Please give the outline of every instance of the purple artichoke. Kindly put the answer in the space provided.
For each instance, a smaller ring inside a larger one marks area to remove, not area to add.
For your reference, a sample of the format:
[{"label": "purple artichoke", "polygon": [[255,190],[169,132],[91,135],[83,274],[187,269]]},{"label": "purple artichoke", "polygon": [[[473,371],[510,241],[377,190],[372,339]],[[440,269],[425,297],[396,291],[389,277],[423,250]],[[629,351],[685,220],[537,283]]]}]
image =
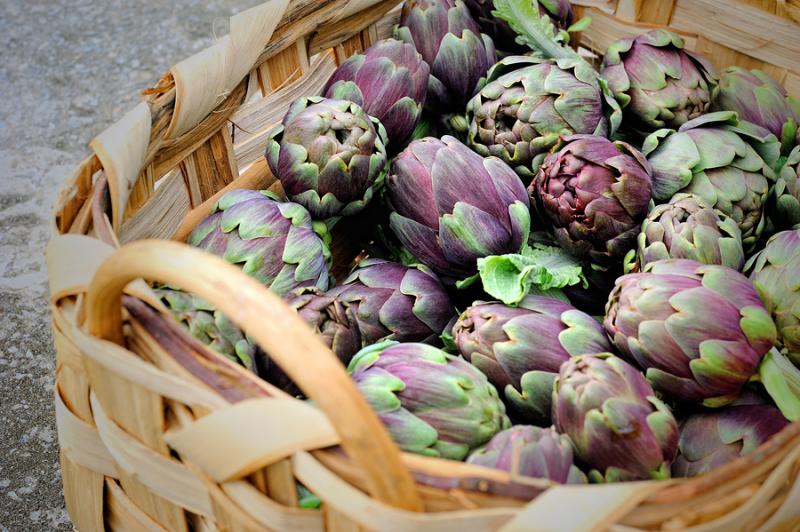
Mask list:
[{"label": "purple artichoke", "polygon": [[748,121],[766,129],[783,141],[788,148],[800,142],[800,138],[797,138],[800,112],[800,103],[788,96],[785,88],[763,71],[755,69],[749,71],[739,66],[730,66],[723,73],[719,82],[719,93],[714,103],[715,110],[736,112],[741,120]]},{"label": "purple artichoke", "polygon": [[537,212],[550,223],[556,240],[561,247],[575,256],[589,259],[598,265],[607,265],[622,258],[634,245],[642,222],[646,215],[651,197],[651,168],[644,156],[631,146],[622,142],[613,142],[602,137],[583,135],[565,137],[562,148],[549,155],[539,170],[529,189],[534,198]]},{"label": "purple artichoke", "polygon": [[261,282],[279,296],[299,287],[316,287],[323,290],[328,288],[330,275],[328,269],[330,254],[326,244],[315,231],[325,229],[319,224],[313,224],[309,213],[299,204],[288,202],[283,203],[264,193],[251,190],[237,189],[227,193],[218,200],[210,215],[199,224],[187,239],[189,244],[215,254],[234,264],[241,266],[244,272]]},{"label": "purple artichoke", "polygon": [[729,406],[711,411],[706,411],[692,415],[682,421],[680,428],[679,453],[672,466],[672,475],[676,477],[689,477],[708,472],[737,458],[748,455],[785,427],[788,422],[777,408],[769,404],[745,404]]},{"label": "purple artichoke", "polygon": [[419,265],[411,267],[379,259],[365,259],[359,265],[343,283],[323,293],[301,293],[289,302],[346,364],[359,349],[383,340],[432,343],[436,342],[454,315],[454,307],[438,278],[427,268]]},{"label": "purple artichoke", "polygon": [[782,165],[771,197],[772,201],[768,208],[769,217],[779,229],[786,229],[800,226],[800,146],[796,146],[790,153]]},{"label": "purple artichoke", "polygon": [[485,157],[492,155],[502,158],[527,182],[532,178],[545,155],[559,140],[560,136],[575,134],[594,134],[606,136],[614,132],[619,123],[619,108],[613,98],[598,81],[596,72],[581,59],[561,58],[556,62],[538,60],[530,57],[512,56],[499,61],[489,72],[487,82],[467,105],[467,119],[470,123],[468,137],[469,146]]},{"label": "purple artichoke", "polygon": [[475,451],[467,459],[467,463],[508,471],[514,476],[523,476],[548,479],[563,484],[579,484],[586,483],[586,477],[573,463],[573,454],[572,445],[568,437],[557,433],[554,429],[523,425],[516,425],[495,435],[486,446]]},{"label": "purple artichoke", "polygon": [[671,259],[648,264],[643,273],[625,275],[618,279],[608,301],[604,324],[607,332],[621,353],[644,369],[648,380],[655,390],[679,401],[700,402],[714,408],[730,403],[757,369],[760,361],[776,341],[775,325],[752,283],[746,277],[732,269],[716,265],[706,265],[690,260]]},{"label": "purple artichoke", "polygon": [[378,120],[370,116],[358,105],[350,101],[309,97],[298,99],[292,104],[281,125],[270,133],[266,154],[271,171],[280,181],[288,198],[302,205],[317,219],[351,215],[361,211],[371,200],[374,188],[382,179],[387,160],[385,130]]},{"label": "purple artichoke", "polygon": [[[503,20],[493,15],[492,12],[495,8],[493,0],[464,0],[481,29],[493,39],[497,48],[507,52],[513,52],[522,54],[531,51],[528,47],[520,44],[516,41],[518,34]],[[548,16],[557,29],[565,30],[572,24],[574,16],[572,6],[568,0],[538,0],[536,4],[540,16]]]},{"label": "purple artichoke", "polygon": [[628,480],[669,478],[670,465],[676,454],[679,435],[677,423],[668,407],[660,401],[647,381],[635,367],[608,353],[596,355],[583,355],[572,358],[563,365],[555,382],[553,393],[553,419],[557,430],[571,438],[578,458],[592,468],[589,474],[590,480],[611,482]]},{"label": "purple artichoke", "polygon": [[661,28],[633,38],[626,38],[611,44],[605,54],[601,75],[607,80],[609,87],[621,105],[625,117],[635,127],[644,131],[653,131],[663,127],[675,128],[707,112],[716,94],[717,88],[717,76],[712,66],[703,58],[684,49],[684,40],[677,35]]},{"label": "purple artichoke", "polygon": [[551,413],[551,398],[553,383],[562,364],[572,356],[606,352],[612,349],[601,325],[590,316],[559,300],[542,296],[529,295],[515,308],[498,303],[477,301],[461,315],[453,328],[452,334],[460,353],[475,366],[482,371],[504,396],[512,410],[527,421],[539,424],[549,424]]},{"label": "purple artichoke", "polygon": [[499,159],[492,157],[484,159],[452,137],[446,136],[441,139],[427,138],[412,142],[394,161],[387,182],[387,193],[394,212],[390,216],[390,226],[403,245],[420,261],[450,280],[468,277],[477,272],[476,258],[518,252],[527,243],[530,227],[529,201],[522,184],[514,171]]},{"label": "purple artichoke", "polygon": [[750,274],[750,278],[767,309],[771,314],[777,327],[779,345],[785,349],[794,363],[800,366],[800,228],[793,230],[780,232],[769,239],[764,249],[749,260],[746,269]]},{"label": "purple artichoke", "polygon": [[704,199],[711,206],[734,219],[740,227],[745,251],[752,249],[765,227],[764,207],[775,175],[772,169],[779,156],[780,145],[775,137],[766,130],[748,122],[738,121],[734,112],[715,112],[685,123],[677,131],[659,130],[646,138],[643,150],[653,168],[653,197],[659,201],[666,201],[678,192],[692,193]]},{"label": "purple artichoke", "polygon": [[348,368],[357,387],[375,411],[395,441],[403,450],[420,454],[463,461],[470,451],[486,443],[498,432],[511,425],[495,389],[480,371],[459,357],[455,357],[427,344],[385,341],[365,348],[354,356]]},{"label": "purple artichoke", "polygon": [[723,265],[741,271],[745,261],[740,230],[735,221],[725,214],[711,207],[701,198],[692,194],[675,194],[668,204],[657,205],[648,215],[642,225],[636,253],[638,270],[640,271],[649,263],[670,258],[695,260],[702,263]]},{"label": "purple artichoke", "polygon": [[393,39],[385,39],[374,44],[362,54],[355,54],[342,63],[328,81],[323,91],[326,97],[354,101],[368,114],[378,119],[384,125],[387,135],[389,148],[396,154],[404,147],[419,121],[425,100],[430,67],[412,45]]},{"label": "purple artichoke", "polygon": [[404,3],[398,28],[394,37],[413,45],[431,68],[428,83],[428,104],[431,109],[460,111],[474,93],[478,82],[497,60],[492,39],[481,33],[477,23],[473,20],[467,7],[461,0],[409,0]]}]

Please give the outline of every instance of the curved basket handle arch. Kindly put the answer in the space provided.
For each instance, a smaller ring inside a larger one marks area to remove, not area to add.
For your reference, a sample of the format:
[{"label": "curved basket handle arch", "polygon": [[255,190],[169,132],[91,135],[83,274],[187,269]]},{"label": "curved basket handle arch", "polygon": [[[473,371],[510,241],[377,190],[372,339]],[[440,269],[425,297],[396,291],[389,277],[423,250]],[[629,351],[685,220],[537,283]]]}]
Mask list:
[{"label": "curved basket handle arch", "polygon": [[177,286],[202,298],[212,304],[250,335],[328,417],[341,439],[341,445],[365,474],[369,493],[381,502],[406,510],[423,511],[422,502],[411,474],[401,461],[400,451],[367,403],[358,391],[338,359],[311,331],[302,319],[276,295],[234,266],[215,256],[181,243],[159,240],[142,240],[123,246],[100,265],[89,287],[86,302],[87,319],[89,334],[123,345],[122,318],[122,291],[131,282],[140,278]]}]

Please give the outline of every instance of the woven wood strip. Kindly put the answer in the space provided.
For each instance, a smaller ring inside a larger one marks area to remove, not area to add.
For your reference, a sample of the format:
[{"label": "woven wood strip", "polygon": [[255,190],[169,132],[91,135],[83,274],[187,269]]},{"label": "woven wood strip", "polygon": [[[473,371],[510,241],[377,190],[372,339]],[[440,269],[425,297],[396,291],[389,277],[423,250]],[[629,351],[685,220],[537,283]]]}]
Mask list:
[{"label": "woven wood strip", "polygon": [[63,401],[58,390],[55,390],[56,421],[60,448],[69,453],[71,460],[75,463],[102,475],[115,478],[117,474],[114,459],[103,443],[96,428],[88,424],[73,414]]}]

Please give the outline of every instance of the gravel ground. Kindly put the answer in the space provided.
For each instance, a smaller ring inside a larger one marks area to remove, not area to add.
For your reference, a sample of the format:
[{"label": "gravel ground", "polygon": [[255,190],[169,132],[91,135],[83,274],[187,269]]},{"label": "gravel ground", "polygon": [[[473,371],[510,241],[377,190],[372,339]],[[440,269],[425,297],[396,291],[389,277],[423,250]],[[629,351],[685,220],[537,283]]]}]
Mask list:
[{"label": "gravel ground", "polygon": [[227,16],[255,4],[258,0],[232,0],[200,1],[180,0],[2,0],[0,6],[0,94],[5,104],[0,108],[0,342],[0,531],[71,530],[62,496],[52,395],[54,358],[47,306],[48,296],[43,252],[49,233],[50,211],[60,186],[74,164],[87,155],[87,142],[138,102],[138,91],[154,83],[172,64],[211,44],[215,36],[227,32]]}]

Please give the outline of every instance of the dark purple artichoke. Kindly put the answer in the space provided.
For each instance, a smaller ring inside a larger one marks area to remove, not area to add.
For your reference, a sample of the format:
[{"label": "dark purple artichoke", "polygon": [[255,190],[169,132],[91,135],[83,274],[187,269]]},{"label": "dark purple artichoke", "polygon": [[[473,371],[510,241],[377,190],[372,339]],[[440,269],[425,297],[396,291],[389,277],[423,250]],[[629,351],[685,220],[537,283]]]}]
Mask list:
[{"label": "dark purple artichoke", "polygon": [[215,254],[236,265],[240,265],[244,272],[261,282],[279,296],[299,287],[314,287],[324,290],[328,288],[330,275],[328,269],[330,254],[325,242],[315,231],[325,229],[318,224],[313,224],[310,215],[302,206],[295,203],[278,201],[267,194],[251,190],[237,189],[224,194],[216,203],[211,214],[200,223],[186,240],[191,245]]},{"label": "dark purple artichoke", "polygon": [[529,295],[519,303],[519,307],[511,307],[495,302],[476,302],[461,315],[453,328],[452,334],[461,354],[484,373],[502,394],[513,411],[527,421],[539,424],[550,424],[553,383],[562,364],[572,356],[608,352],[612,348],[601,325],[590,316],[559,300],[542,296]]},{"label": "dark purple artichoke", "polygon": [[[513,52],[522,54],[530,51],[527,46],[519,44],[516,40],[518,35],[506,22],[491,13],[495,8],[493,0],[464,0],[481,29],[493,39],[497,49],[507,52]],[[537,0],[538,14],[548,16],[554,25],[561,30],[565,30],[572,24],[574,15],[572,7],[568,0]]]},{"label": "dark purple artichoke", "polygon": [[372,198],[374,189],[383,177],[387,162],[385,130],[378,120],[370,116],[358,105],[350,101],[315,97],[297,99],[284,117],[282,124],[272,131],[267,146],[266,157],[272,172],[281,183],[286,194],[291,200],[301,204],[317,219],[351,215],[363,210]]},{"label": "dark purple artichoke", "polygon": [[489,72],[487,82],[467,105],[467,118],[469,122],[468,144],[484,157],[492,155],[502,158],[527,182],[532,178],[545,155],[564,135],[581,134],[611,135],[619,124],[619,108],[611,95],[603,88],[590,66],[578,58],[562,58],[555,62],[520,56],[512,56],[499,61]]},{"label": "dark purple artichoke", "polygon": [[707,112],[717,93],[717,76],[712,66],[703,58],[684,49],[684,39],[673,33],[660,28],[635,37],[622,39],[611,44],[605,54],[601,76],[607,80],[609,87],[621,105],[625,118],[633,127],[646,131],[653,131],[663,127],[677,128],[686,122]]},{"label": "dark purple artichoke", "polygon": [[344,99],[355,102],[368,114],[378,119],[385,128],[388,140],[388,147],[394,154],[403,149],[419,121],[425,100],[430,67],[412,45],[393,39],[385,39],[374,44],[361,54],[352,55],[338,67],[325,86],[323,93],[327,98]]},{"label": "dark purple artichoke", "polygon": [[428,84],[428,106],[435,111],[461,111],[468,100],[474,93],[478,82],[497,60],[492,39],[483,34],[464,3],[460,0],[409,0],[404,3],[399,25],[394,37],[414,45],[431,68]]},{"label": "dark purple artichoke", "polygon": [[734,400],[743,386],[757,370],[760,361],[777,340],[775,325],[752,283],[743,275],[727,267],[703,264],[689,260],[670,259],[648,264],[643,273],[630,274],[619,278],[607,304],[604,324],[607,332],[621,353],[642,368],[653,388],[671,398],[686,402],[700,402],[709,407],[723,406]]},{"label": "dark purple artichoke", "polygon": [[755,69],[749,71],[739,66],[729,66],[723,73],[719,82],[719,93],[713,105],[715,110],[736,112],[741,120],[748,121],[766,129],[784,142],[787,150],[800,142],[800,138],[797,138],[800,113],[800,104],[788,96],[785,88],[763,71]]},{"label": "dark purple artichoke", "polygon": [[586,258],[599,265],[607,265],[623,258],[634,245],[642,222],[646,215],[651,197],[651,168],[644,156],[631,146],[622,142],[613,142],[602,137],[586,135],[565,137],[563,146],[546,158],[529,189],[535,201],[536,209],[540,216],[550,223],[556,240],[561,247],[577,257]]},{"label": "dark purple artichoke", "polygon": [[495,435],[486,446],[475,451],[467,459],[467,463],[508,471],[514,476],[523,476],[548,479],[563,484],[579,484],[586,483],[586,477],[573,463],[573,451],[571,442],[566,435],[559,434],[552,428],[546,428],[524,425],[516,425]]},{"label": "dark purple artichoke", "polygon": [[557,430],[571,438],[578,458],[592,468],[589,474],[590,480],[607,482],[643,479],[661,479],[670,477],[670,465],[676,454],[679,435],[677,423],[668,407],[660,401],[647,381],[635,367],[608,353],[596,355],[583,355],[572,358],[563,364],[554,385],[553,398],[553,419]]},{"label": "dark purple artichoke", "polygon": [[394,161],[387,182],[387,192],[393,211],[390,217],[391,228],[403,245],[420,261],[450,280],[461,279],[475,274],[477,270],[476,260],[481,257],[518,252],[527,242],[530,229],[529,201],[522,184],[514,171],[499,159],[492,157],[484,159],[452,137],[446,136],[441,139],[427,138],[412,142]]},{"label": "dark purple artichoke", "polygon": [[745,261],[740,230],[735,221],[725,214],[713,208],[703,199],[693,194],[677,194],[666,204],[657,205],[648,215],[642,225],[636,253],[637,268],[640,272],[649,263],[670,258],[695,260],[707,264],[718,264],[741,271]]},{"label": "dark purple artichoke", "polygon": [[480,371],[459,357],[452,356],[428,344],[385,341],[365,348],[353,357],[348,369],[355,383],[401,449],[420,454],[463,461],[470,451],[486,443],[498,432],[510,426],[504,406],[495,389]]},{"label": "dark purple artichoke", "polygon": [[676,131],[661,129],[646,138],[643,149],[653,169],[653,196],[658,201],[666,201],[678,192],[692,193],[702,198],[711,206],[734,219],[740,227],[745,251],[752,249],[766,226],[764,211],[771,185],[775,181],[774,166],[780,154],[780,145],[774,135],[759,126],[738,120],[734,112],[714,112],[685,123]]},{"label": "dark purple artichoke", "polygon": [[689,477],[708,472],[737,458],[750,454],[789,423],[777,408],[769,404],[736,404],[711,411],[705,411],[690,416],[681,422],[680,429],[679,453],[672,466],[672,475],[676,477]]}]

